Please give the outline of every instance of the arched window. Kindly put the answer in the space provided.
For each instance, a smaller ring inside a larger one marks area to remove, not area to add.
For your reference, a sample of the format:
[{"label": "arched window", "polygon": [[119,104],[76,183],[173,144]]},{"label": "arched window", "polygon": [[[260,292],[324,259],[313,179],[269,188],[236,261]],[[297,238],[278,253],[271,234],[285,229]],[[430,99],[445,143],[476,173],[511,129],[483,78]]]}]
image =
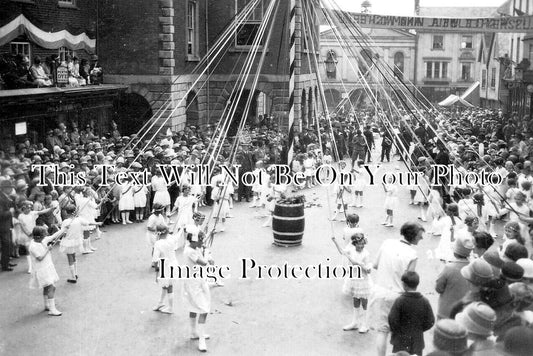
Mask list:
[{"label": "arched window", "polygon": [[197,126],[199,122],[198,106],[198,102],[196,93],[194,91],[190,91],[188,95],[186,101],[186,122],[188,126]]},{"label": "arched window", "polygon": [[332,50],[329,50],[327,54],[325,63],[326,65],[326,70],[327,78],[332,79],[336,79],[336,66],[338,62],[337,58],[337,54]]},{"label": "arched window", "polygon": [[404,65],[404,54],[401,52],[396,52],[394,56],[394,73],[399,79],[403,79]]}]

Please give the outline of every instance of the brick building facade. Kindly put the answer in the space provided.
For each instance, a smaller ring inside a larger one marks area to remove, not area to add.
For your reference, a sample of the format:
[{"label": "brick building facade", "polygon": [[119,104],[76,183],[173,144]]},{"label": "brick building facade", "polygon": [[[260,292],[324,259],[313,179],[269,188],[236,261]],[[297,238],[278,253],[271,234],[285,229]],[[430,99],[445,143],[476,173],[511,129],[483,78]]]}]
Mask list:
[{"label": "brick building facade", "polygon": [[[31,64],[37,55],[42,59],[58,54],[62,62],[67,54],[89,60],[95,55],[95,44],[98,33],[98,17],[100,1],[78,0],[2,0],[0,8],[0,71],[2,78],[11,69],[10,58],[14,53],[29,57]],[[110,123],[118,118],[117,114],[120,110],[119,98],[126,88],[122,86],[112,85],[97,85],[74,88],[60,85],[53,87],[12,89],[0,79],[0,147],[8,149],[18,142],[28,138],[35,142],[43,141],[46,130],[56,128],[61,121],[69,126],[76,124],[80,127],[90,124],[98,134],[110,132]],[[17,134],[16,126],[22,124],[26,132]],[[24,21],[22,26],[19,21]]]}]

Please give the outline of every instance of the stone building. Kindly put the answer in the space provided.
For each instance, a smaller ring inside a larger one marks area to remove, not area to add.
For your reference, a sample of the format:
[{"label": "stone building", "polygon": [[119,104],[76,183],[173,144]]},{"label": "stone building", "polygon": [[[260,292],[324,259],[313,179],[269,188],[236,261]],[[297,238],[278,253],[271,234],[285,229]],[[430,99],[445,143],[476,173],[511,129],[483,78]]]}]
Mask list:
[{"label": "stone building", "polygon": [[[129,101],[141,111],[145,108],[160,119],[158,124],[178,130],[186,124],[203,125],[218,122],[228,101],[235,100],[231,95],[240,71],[250,50],[250,45],[270,1],[262,0],[247,21],[242,26],[216,67],[208,69],[209,76],[199,77],[193,71],[235,16],[250,1],[246,0],[170,0],[145,1],[141,0],[116,0],[103,3],[100,9],[98,50],[105,68],[107,82],[127,85],[129,89]],[[255,93],[244,93],[254,97],[249,119],[258,120],[260,116],[273,116],[282,126],[286,126],[289,100],[288,90],[289,68],[289,1],[281,1],[274,25],[270,47],[263,50],[268,50]],[[316,78],[306,63],[307,52],[302,50],[301,29],[302,1],[313,5],[315,0],[297,0],[296,25],[296,60],[295,121],[298,127],[307,126],[315,114],[316,95]],[[244,106],[240,103],[234,120],[239,119]]]},{"label": "stone building", "polygon": [[[479,47],[483,37],[483,33],[467,32],[452,32],[422,29],[417,31],[417,53],[416,84],[424,95],[432,102],[438,102],[453,94],[460,96],[476,82],[481,82],[480,65],[478,61]],[[497,9],[492,7],[420,7],[420,16],[453,18],[462,17],[490,17]],[[479,104],[475,99],[473,104]]]}]

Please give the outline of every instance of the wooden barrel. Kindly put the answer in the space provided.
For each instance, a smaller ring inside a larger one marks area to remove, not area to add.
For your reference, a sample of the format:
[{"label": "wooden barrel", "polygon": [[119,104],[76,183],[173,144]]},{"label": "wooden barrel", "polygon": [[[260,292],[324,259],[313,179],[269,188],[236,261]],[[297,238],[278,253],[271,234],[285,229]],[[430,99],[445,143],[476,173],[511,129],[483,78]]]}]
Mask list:
[{"label": "wooden barrel", "polygon": [[304,207],[303,203],[292,204],[276,203],[273,214],[272,225],[274,240],[275,245],[288,247],[301,245],[305,226]]}]

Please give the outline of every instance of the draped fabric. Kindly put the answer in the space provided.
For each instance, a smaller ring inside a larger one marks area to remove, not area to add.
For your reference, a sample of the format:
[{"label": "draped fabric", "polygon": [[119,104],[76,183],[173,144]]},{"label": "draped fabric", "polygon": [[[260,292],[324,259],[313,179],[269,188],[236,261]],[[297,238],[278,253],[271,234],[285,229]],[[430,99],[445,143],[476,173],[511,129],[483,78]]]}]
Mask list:
[{"label": "draped fabric", "polygon": [[73,50],[85,50],[90,53],[95,53],[96,40],[90,38],[84,33],[77,35],[73,35],[65,30],[54,32],[46,32],[33,25],[24,15],[20,15],[9,23],[1,27],[0,28],[0,46],[1,46],[10,42],[19,36],[24,34],[28,37],[30,41],[46,49],[56,49],[62,47],[66,47]]}]

